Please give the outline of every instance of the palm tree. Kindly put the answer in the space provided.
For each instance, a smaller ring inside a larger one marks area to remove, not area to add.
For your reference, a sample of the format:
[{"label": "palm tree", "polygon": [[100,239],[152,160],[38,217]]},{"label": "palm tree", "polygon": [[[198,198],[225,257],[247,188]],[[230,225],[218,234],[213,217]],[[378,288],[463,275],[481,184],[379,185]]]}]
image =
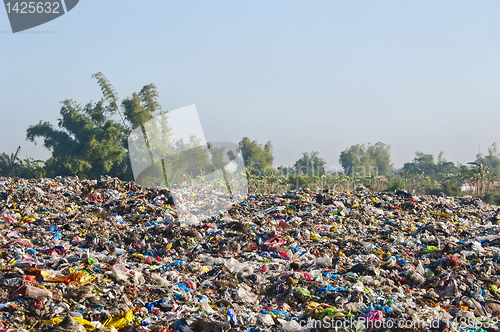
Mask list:
[{"label": "palm tree", "polygon": [[26,159],[22,160],[18,158],[17,159],[19,166],[19,175],[25,178],[40,178],[44,177],[46,173],[44,168],[45,162],[42,160],[34,160],[33,158],[27,157]]},{"label": "palm tree", "polygon": [[467,163],[474,166],[476,166],[472,168],[474,176],[473,176],[475,181],[478,195],[484,194],[486,186],[486,179],[489,175],[489,168],[481,163],[475,162],[469,162]]},{"label": "palm tree", "polygon": [[498,176],[496,174],[492,175],[489,172],[489,176],[486,184],[486,191],[487,193],[490,189],[490,184],[494,184],[495,181],[498,180]]},{"label": "palm tree", "polygon": [[0,169],[2,172],[2,176],[14,177],[19,175],[19,165],[17,156],[21,148],[20,146],[19,146],[16,151],[16,152],[11,154],[10,157],[7,154],[3,153],[0,156]]}]

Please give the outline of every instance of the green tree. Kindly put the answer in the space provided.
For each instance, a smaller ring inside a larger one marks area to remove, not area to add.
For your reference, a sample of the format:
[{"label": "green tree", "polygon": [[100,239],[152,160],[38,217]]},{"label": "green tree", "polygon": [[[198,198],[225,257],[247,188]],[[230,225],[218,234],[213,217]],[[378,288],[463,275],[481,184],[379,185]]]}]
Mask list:
[{"label": "green tree", "polygon": [[437,163],[435,162],[434,155],[417,151],[414,158],[411,162],[405,163],[399,174],[404,176],[406,187],[410,189],[414,189],[419,192],[432,193],[440,193],[441,191],[448,195],[457,195],[461,193],[459,190],[459,180],[457,176],[459,170],[452,162],[448,162],[444,157],[444,152],[440,152],[437,159]]},{"label": "green tree", "polygon": [[239,143],[240,150],[246,167],[249,167],[252,173],[255,174],[262,175],[264,170],[267,168],[271,168],[274,160],[272,144],[270,140],[263,145],[258,143],[256,140],[252,141],[247,137],[244,137]]},{"label": "green tree", "polygon": [[392,166],[390,158],[390,146],[380,142],[378,142],[374,145],[368,144],[367,146],[358,144],[352,146],[341,152],[339,161],[344,171],[344,173],[351,176],[357,174],[363,176],[368,176],[374,172],[381,175],[389,174]]},{"label": "green tree", "polygon": [[35,178],[45,177],[45,167],[44,169],[45,162],[41,160],[35,160],[32,158],[28,157],[24,159],[17,157],[21,147],[17,148],[16,153],[13,153],[9,156],[4,153],[0,154],[0,176],[12,177]]},{"label": "green tree", "polygon": [[[27,139],[36,143],[36,138],[42,138],[44,146],[52,152],[51,157],[46,161],[45,168],[48,176],[63,175],[61,176],[76,175],[82,178],[97,178],[101,175],[105,174],[131,180],[130,162],[127,156],[127,138],[133,128],[152,118],[154,112],[161,108],[157,101],[158,94],[154,85],[150,84],[144,87],[139,94],[133,94],[131,98],[127,98],[123,101],[122,106],[125,112],[125,118],[119,110],[118,98],[115,90],[103,74],[99,72],[91,76],[96,79],[102,91],[102,98],[96,103],[90,102],[83,106],[71,100],[64,100],[60,112],[61,117],[56,127],[45,120],[27,128]],[[118,112],[121,121],[114,121],[113,117]]]},{"label": "green tree", "polygon": [[106,117],[102,101],[95,104],[88,103],[84,108],[70,100],[65,100],[60,113],[62,117],[59,121],[58,129],[49,123],[40,121],[38,125],[30,126],[27,131],[27,139],[36,143],[35,139],[41,136],[44,140],[44,146],[52,152],[52,156],[46,162],[47,174],[51,176],[60,175],[64,176],[77,175],[83,178],[96,178],[100,175],[107,174],[117,177],[123,173],[122,167],[127,153],[121,144],[125,137],[126,128]]},{"label": "green tree", "polygon": [[19,168],[19,176],[25,178],[40,178],[45,177],[45,162],[42,160],[35,160],[32,158],[28,157],[23,160],[18,158]]},{"label": "green tree", "polygon": [[296,174],[303,174],[311,176],[315,176],[318,177],[325,173],[325,167],[326,163],[324,159],[319,157],[319,152],[314,151],[310,153],[304,152],[301,158],[294,163],[293,169]]},{"label": "green tree", "polygon": [[18,161],[19,159],[17,156],[19,152],[21,147],[19,146],[15,153],[12,153],[10,156],[3,152],[0,156],[0,174],[1,176],[12,177],[19,176],[19,166],[20,166]]},{"label": "green tree", "polygon": [[437,170],[437,174],[439,178],[443,178],[442,177],[447,175],[448,174],[457,172],[457,167],[453,164],[455,163],[447,161],[444,157],[444,153],[445,152],[441,151],[438,156]]},{"label": "green tree", "polygon": [[132,128],[143,125],[143,124],[151,119],[156,115],[161,114],[159,112],[162,108],[158,101],[158,94],[156,86],[154,84],[150,84],[143,87],[139,93],[134,92],[131,97],[125,98],[122,102],[123,113],[130,123]]},{"label": "green tree", "polygon": [[425,154],[422,152],[418,151],[414,153],[416,156],[412,162],[405,163],[402,171],[406,171],[408,175],[409,174],[422,174],[422,173],[430,175],[434,175],[436,172],[436,165],[434,160],[434,156],[431,154]]},{"label": "green tree", "polygon": [[387,186],[387,190],[390,191],[400,190],[405,189],[405,186],[401,177],[396,175],[388,182]]},{"label": "green tree", "polygon": [[365,153],[364,145],[356,144],[341,152],[340,156],[339,161],[341,165],[344,170],[344,173],[348,175],[356,173],[358,171],[362,164],[361,160]]},{"label": "green tree", "polygon": [[498,152],[497,144],[496,142],[492,144],[492,145],[488,150],[488,155],[478,154],[476,157],[475,163],[481,164],[488,168],[493,175],[500,176],[500,155]]},{"label": "green tree", "polygon": [[380,142],[378,142],[374,145],[368,147],[367,152],[370,156],[370,159],[373,160],[373,164],[377,169],[379,175],[386,175],[390,173],[392,166],[390,156],[390,146]]},{"label": "green tree", "polygon": [[[127,151],[130,151],[128,144],[131,142],[135,144],[139,141],[146,142],[147,146],[147,152],[143,151],[138,155],[144,159],[140,163],[149,164],[153,162],[153,165],[147,169],[145,173],[134,179],[143,185],[154,185],[165,184],[167,169],[166,171],[164,160],[159,163],[154,163],[153,155],[159,155],[164,156],[171,155],[174,150],[175,143],[171,142],[171,131],[165,117],[160,118],[157,122],[154,130],[154,134],[148,138],[144,124],[158,115],[164,114],[160,111],[162,108],[158,101],[159,94],[154,84],[150,84],[143,87],[139,93],[134,92],[131,97],[125,98],[121,104],[124,115],[128,122],[130,131],[124,144]],[[133,179],[132,168],[130,161],[130,155],[127,157],[124,178]],[[138,127],[140,127],[139,131],[133,129]],[[142,144],[138,144],[135,146],[142,146]],[[138,158],[137,154],[134,158]]]},{"label": "green tree", "polygon": [[470,169],[472,174],[472,178],[474,181],[477,190],[477,194],[481,195],[485,193],[486,191],[486,187],[488,183],[490,176],[490,172],[488,167],[480,163],[476,162],[469,162],[468,164],[472,165],[471,169]]}]

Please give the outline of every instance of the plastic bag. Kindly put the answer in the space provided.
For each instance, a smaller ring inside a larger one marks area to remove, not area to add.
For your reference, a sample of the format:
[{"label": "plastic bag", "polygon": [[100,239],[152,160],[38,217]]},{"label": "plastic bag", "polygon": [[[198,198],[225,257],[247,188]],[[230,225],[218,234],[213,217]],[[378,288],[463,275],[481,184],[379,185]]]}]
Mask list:
[{"label": "plastic bag", "polygon": [[332,258],[328,256],[324,256],[324,257],[317,259],[315,263],[320,267],[327,267],[332,266]]},{"label": "plastic bag", "polygon": [[129,323],[133,321],[135,317],[132,310],[128,310],[125,314],[113,318],[113,317],[109,318],[103,325],[105,327],[113,327],[117,329],[119,331],[124,328],[128,326]]},{"label": "plastic bag", "polygon": [[49,278],[45,281],[50,282],[64,282],[70,285],[81,286],[91,283],[94,279],[92,276],[86,274],[82,271],[78,271],[64,276]]}]

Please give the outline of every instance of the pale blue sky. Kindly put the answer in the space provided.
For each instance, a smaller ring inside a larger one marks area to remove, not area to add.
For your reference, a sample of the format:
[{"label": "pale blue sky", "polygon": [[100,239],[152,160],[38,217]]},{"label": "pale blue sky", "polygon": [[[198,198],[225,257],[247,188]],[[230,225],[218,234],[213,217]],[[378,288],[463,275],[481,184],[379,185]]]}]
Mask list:
[{"label": "pale blue sky", "polygon": [[483,153],[495,141],[500,142],[498,131],[500,114],[500,0],[373,0],[313,1],[271,0],[193,1],[185,0],[113,1],[82,0],[75,9],[58,19],[23,33],[11,34],[6,12],[0,9],[0,109],[1,113],[0,152],[13,153],[18,145],[22,146],[21,157],[47,158],[49,154],[40,144],[36,146],[24,140],[26,128],[42,119],[56,124],[61,100],[68,98],[84,103],[100,98],[100,90],[90,75],[101,70],[112,83],[122,98],[150,83],[157,84],[164,111],[196,104],[207,140],[238,142],[244,135],[263,143],[272,139],[276,158],[275,165],[291,165],[305,151],[318,150],[330,165],[337,165],[340,152],[352,144],[383,142],[392,145],[392,159],[397,168],[412,159],[416,150],[436,154],[443,150],[448,160],[466,162],[474,159],[480,146]]}]

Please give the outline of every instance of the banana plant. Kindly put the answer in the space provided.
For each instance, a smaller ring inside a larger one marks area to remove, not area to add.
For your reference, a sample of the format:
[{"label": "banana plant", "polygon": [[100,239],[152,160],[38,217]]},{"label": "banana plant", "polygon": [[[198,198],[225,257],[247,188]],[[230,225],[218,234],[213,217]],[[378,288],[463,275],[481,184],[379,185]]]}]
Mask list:
[{"label": "banana plant", "polygon": [[19,146],[15,153],[13,153],[9,156],[3,152],[0,156],[0,168],[2,172],[1,176],[14,177],[19,176],[20,171],[18,162],[19,158],[17,156],[19,152],[21,147]]},{"label": "banana plant", "polygon": [[19,175],[25,178],[40,178],[45,177],[46,172],[44,167],[46,163],[42,160],[35,160],[32,158],[28,157],[24,160],[17,158],[18,163],[19,167]]}]

